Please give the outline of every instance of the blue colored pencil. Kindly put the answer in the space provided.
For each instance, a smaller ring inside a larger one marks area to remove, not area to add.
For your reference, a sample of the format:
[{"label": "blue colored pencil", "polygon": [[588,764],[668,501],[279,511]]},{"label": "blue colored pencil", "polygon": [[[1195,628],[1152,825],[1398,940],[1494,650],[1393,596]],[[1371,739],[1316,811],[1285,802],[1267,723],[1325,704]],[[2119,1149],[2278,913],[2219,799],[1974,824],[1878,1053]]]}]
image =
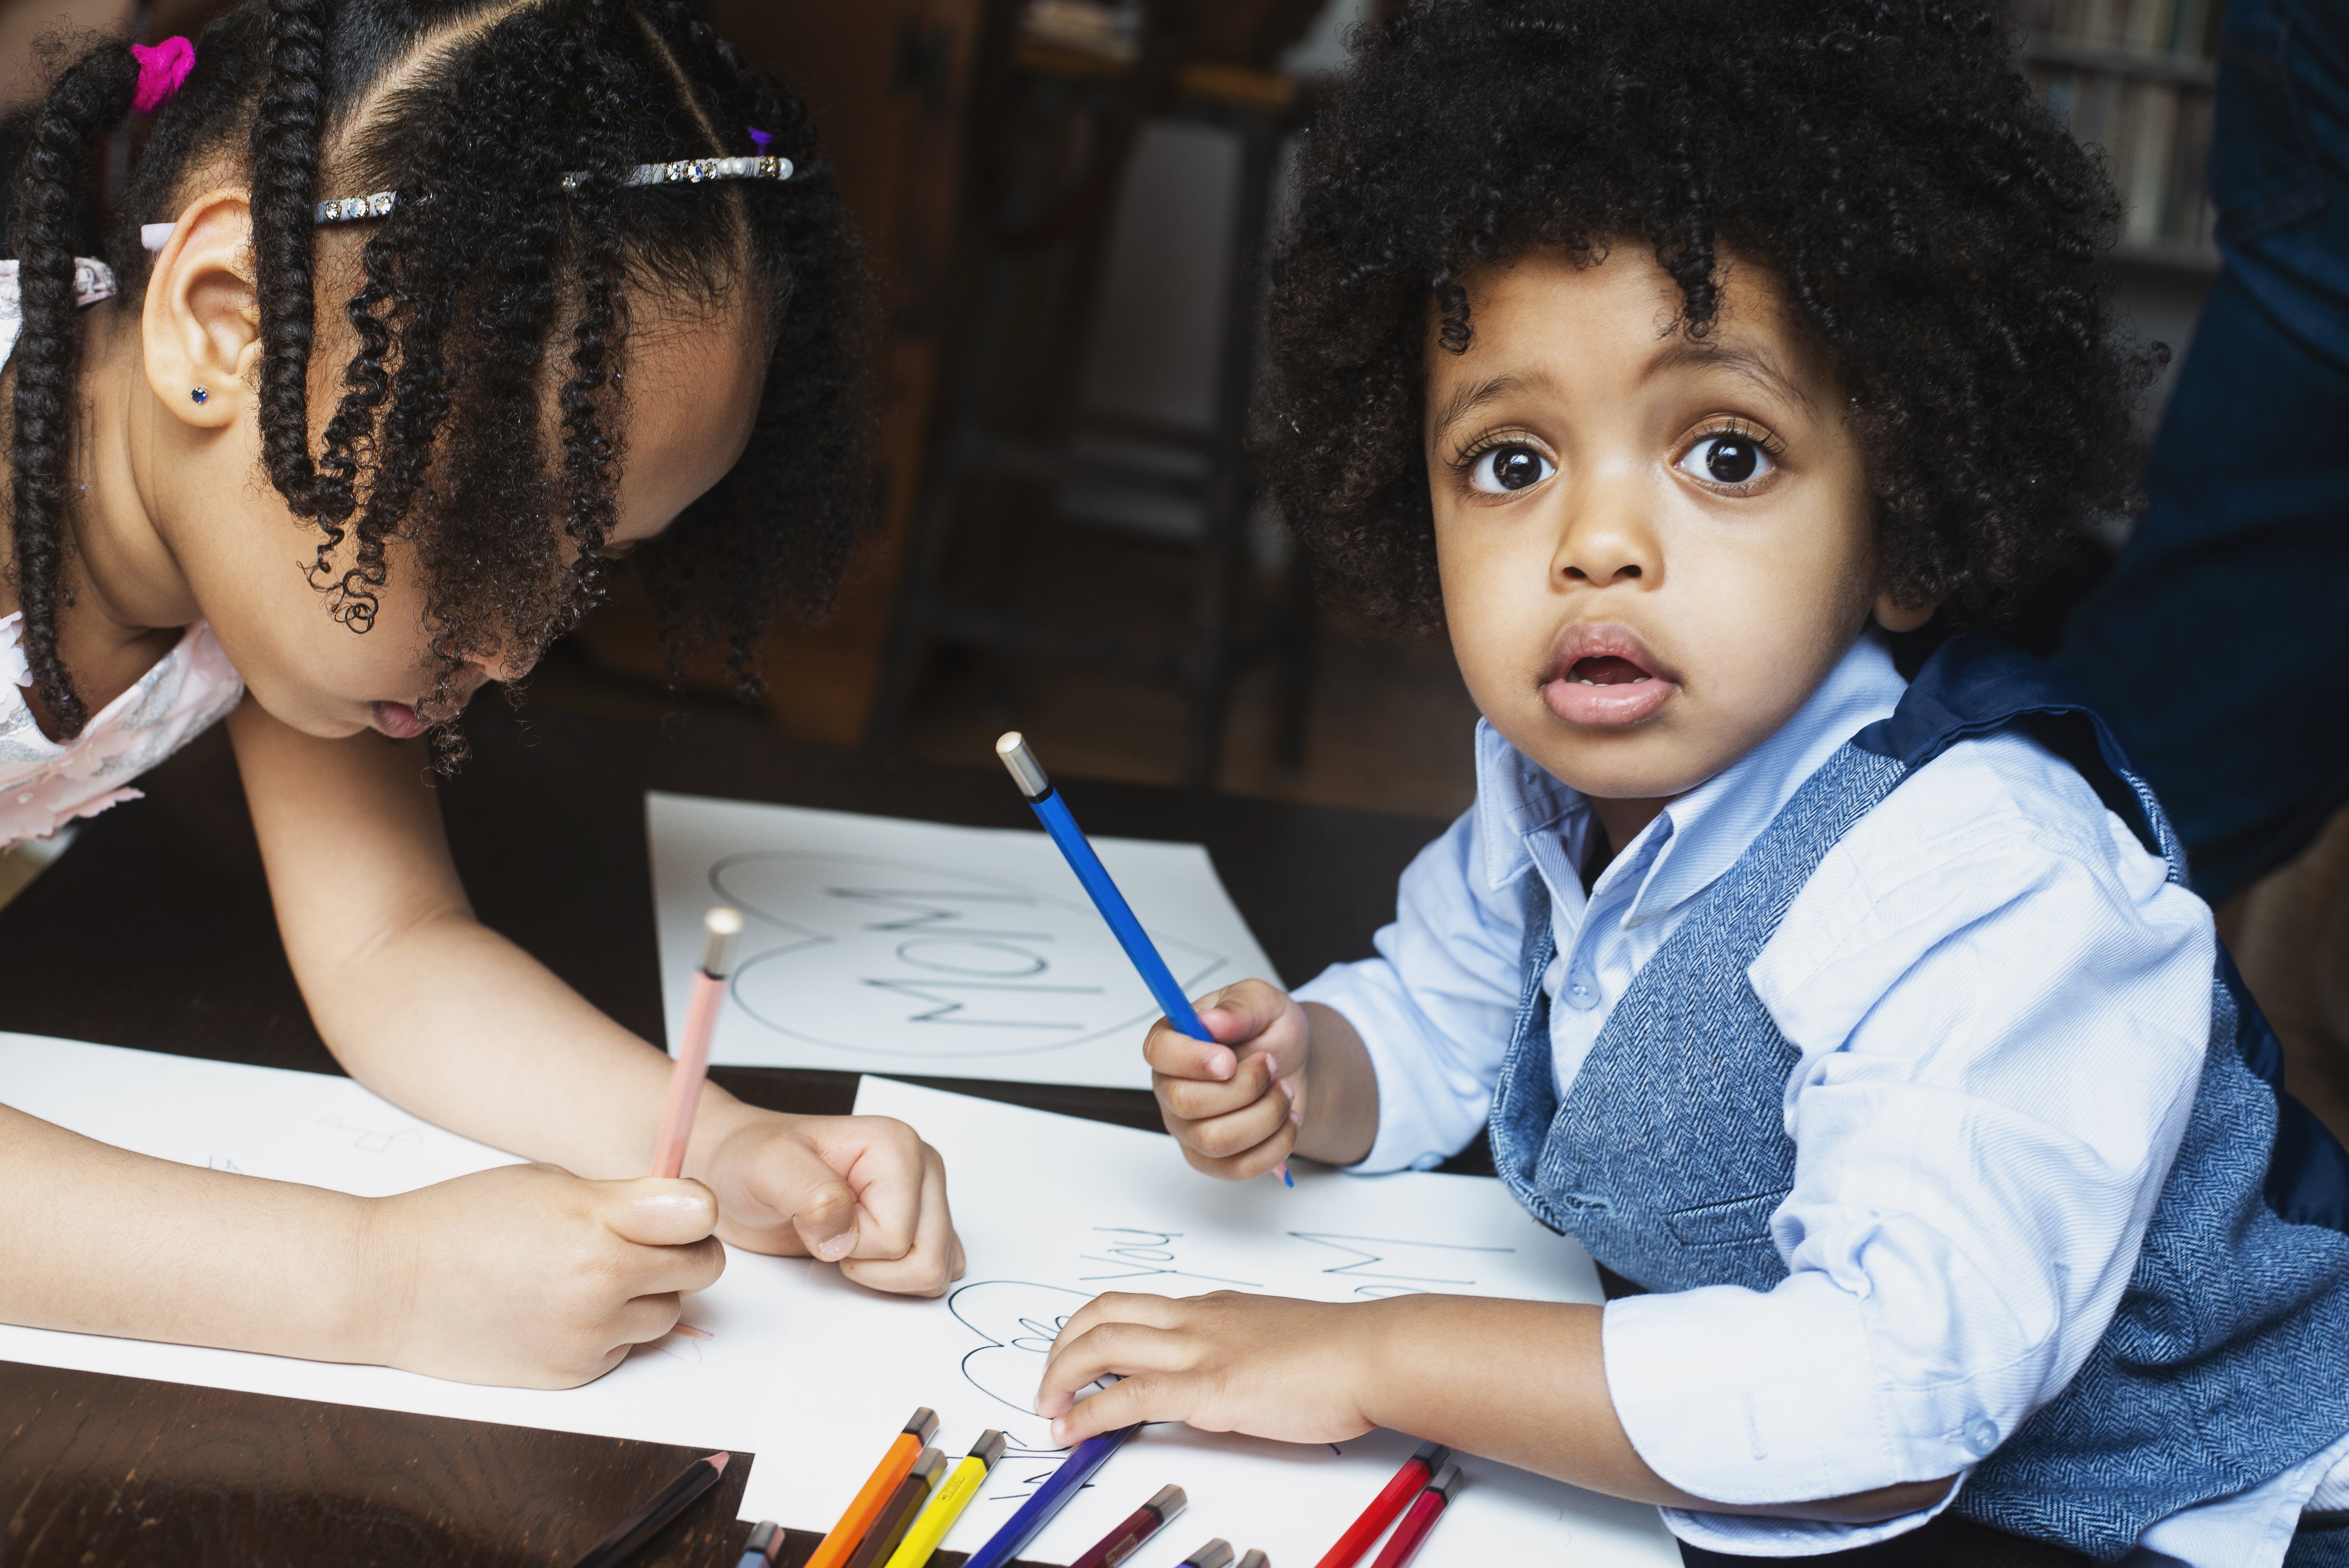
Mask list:
[{"label": "blue colored pencil", "polygon": [[[996,751],[1045,829],[1061,851],[1171,1024],[1192,1039],[1213,1042],[1189,1001],[1019,732],[1010,731],[999,739]],[[1286,1186],[1295,1186],[1285,1162],[1277,1171]]]},{"label": "blue colored pencil", "polygon": [[1014,1559],[1123,1443],[1141,1429],[1139,1424],[1091,1438],[1074,1448],[1061,1465],[999,1531],[964,1563],[964,1568],[1003,1568]]}]

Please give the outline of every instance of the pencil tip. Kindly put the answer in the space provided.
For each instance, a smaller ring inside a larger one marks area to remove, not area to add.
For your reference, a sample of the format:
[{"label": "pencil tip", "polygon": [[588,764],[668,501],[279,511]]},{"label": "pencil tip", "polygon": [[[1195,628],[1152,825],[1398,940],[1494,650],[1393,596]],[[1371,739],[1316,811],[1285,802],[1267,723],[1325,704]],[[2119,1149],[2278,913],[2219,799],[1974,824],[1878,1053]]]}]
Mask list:
[{"label": "pencil tip", "polygon": [[1284,1164],[1280,1168],[1280,1175],[1285,1186],[1293,1189],[1295,1184],[1291,1174],[1288,1167]]},{"label": "pencil tip", "polygon": [[707,1460],[714,1469],[721,1474],[730,1459],[730,1451],[720,1451],[713,1455],[707,1456]]}]

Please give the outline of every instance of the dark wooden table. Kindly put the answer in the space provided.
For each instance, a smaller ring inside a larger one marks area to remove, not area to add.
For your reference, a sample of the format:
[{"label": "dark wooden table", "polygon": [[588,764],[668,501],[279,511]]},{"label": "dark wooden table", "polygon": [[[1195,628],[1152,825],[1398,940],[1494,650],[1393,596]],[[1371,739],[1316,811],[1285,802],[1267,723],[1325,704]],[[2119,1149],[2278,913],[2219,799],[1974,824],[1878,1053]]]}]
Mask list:
[{"label": "dark wooden table", "polygon": [[[0,1363],[0,1568],[97,1563],[564,1565],[698,1451]],[[998,826],[1034,826],[1000,769],[905,766],[784,742],[750,719],[698,711],[669,723],[509,711],[485,701],[469,720],[477,755],[441,792],[456,857],[482,919],[524,945],[611,1016],[655,1041],[664,1038],[642,795],[650,788]],[[225,739],[216,731],[141,783],[150,797],[93,820],[67,856],[0,914],[0,1028],[297,1070],[339,1071],[308,1021],[276,936],[261,867]],[[1292,984],[1368,950],[1370,934],[1392,914],[1396,875],[1441,825],[1414,819],[1132,785],[1062,781],[1089,832],[1203,843],[1268,956]],[[646,1566],[733,1565],[748,1528],[734,1519],[749,1465],[739,1466],[640,1556]],[[854,1093],[848,1073],[730,1068],[714,1075],[745,1099],[790,1111],[844,1113]],[[1155,1129],[1146,1093],[925,1079],[936,1085]],[[788,1562],[797,1563],[817,1537],[795,1533]]]}]

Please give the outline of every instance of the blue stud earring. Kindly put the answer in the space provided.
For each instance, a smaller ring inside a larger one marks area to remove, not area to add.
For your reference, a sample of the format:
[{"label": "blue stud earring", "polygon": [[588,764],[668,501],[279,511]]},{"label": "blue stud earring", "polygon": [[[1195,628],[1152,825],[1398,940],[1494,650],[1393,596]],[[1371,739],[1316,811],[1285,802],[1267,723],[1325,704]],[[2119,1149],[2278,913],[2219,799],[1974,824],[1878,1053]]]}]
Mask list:
[{"label": "blue stud earring", "polygon": [[191,388],[190,394],[192,402],[198,405],[205,404],[209,400],[209,391],[202,386]]}]

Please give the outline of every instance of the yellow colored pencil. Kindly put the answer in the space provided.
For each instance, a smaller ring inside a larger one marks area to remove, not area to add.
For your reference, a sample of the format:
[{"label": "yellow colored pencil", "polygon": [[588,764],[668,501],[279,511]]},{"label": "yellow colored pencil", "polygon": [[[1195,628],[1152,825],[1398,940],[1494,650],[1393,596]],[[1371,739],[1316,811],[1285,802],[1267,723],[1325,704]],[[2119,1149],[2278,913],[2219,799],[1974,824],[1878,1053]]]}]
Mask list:
[{"label": "yellow colored pencil", "polygon": [[991,1429],[984,1432],[967,1455],[958,1461],[885,1564],[884,1568],[924,1568],[1006,1450],[1004,1433]]}]

